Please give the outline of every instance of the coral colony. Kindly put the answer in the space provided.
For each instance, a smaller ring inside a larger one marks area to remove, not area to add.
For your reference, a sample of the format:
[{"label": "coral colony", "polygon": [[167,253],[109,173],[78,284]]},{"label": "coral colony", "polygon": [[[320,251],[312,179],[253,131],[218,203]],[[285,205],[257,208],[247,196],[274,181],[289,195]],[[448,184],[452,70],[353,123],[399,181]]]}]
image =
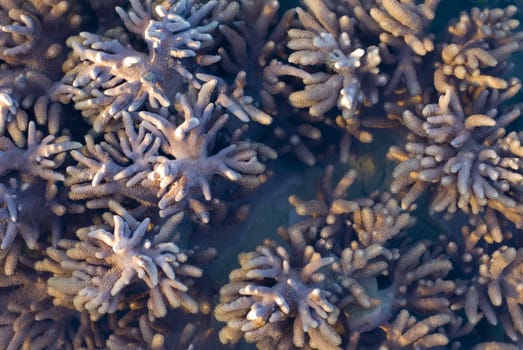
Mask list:
[{"label": "coral colony", "polygon": [[[516,102],[521,83],[512,70],[518,50],[523,52],[523,31],[518,31],[517,5],[498,4],[499,8],[471,7],[435,26],[447,3],[431,0],[297,0],[291,3],[265,0],[0,0],[0,349],[279,349],[362,350],[439,349],[511,350],[523,348],[523,200],[523,133],[519,119],[523,105]],[[301,190],[291,195],[289,221],[274,234],[249,238],[258,246],[241,253],[225,277],[214,276],[210,265],[222,253],[206,235],[242,237],[258,198],[287,176],[285,168],[322,168],[315,197]],[[383,174],[384,184],[356,195],[352,189],[365,173],[353,165],[360,149],[385,142],[390,169],[375,169]],[[427,219],[437,222],[434,234],[425,234]]]}]

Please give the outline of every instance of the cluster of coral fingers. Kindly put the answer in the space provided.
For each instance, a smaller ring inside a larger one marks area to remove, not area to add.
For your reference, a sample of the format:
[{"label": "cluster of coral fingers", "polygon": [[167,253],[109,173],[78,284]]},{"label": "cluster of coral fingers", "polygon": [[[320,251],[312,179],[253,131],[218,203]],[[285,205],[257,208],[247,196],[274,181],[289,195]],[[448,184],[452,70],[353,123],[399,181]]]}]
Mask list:
[{"label": "cluster of coral fingers", "polygon": [[[483,9],[462,1],[459,17],[451,18],[457,5],[445,0],[157,0],[0,0],[0,349],[32,349],[268,349],[368,350],[439,349],[514,350],[523,347],[523,139],[520,70],[513,69],[523,50],[523,31],[519,31],[518,6],[498,0],[482,1]],[[278,231],[253,235],[256,214],[292,182],[311,183],[302,174],[322,171],[314,199],[307,184],[290,194]],[[224,254],[241,250],[237,263],[214,264]],[[368,158],[374,172],[360,165]]]}]

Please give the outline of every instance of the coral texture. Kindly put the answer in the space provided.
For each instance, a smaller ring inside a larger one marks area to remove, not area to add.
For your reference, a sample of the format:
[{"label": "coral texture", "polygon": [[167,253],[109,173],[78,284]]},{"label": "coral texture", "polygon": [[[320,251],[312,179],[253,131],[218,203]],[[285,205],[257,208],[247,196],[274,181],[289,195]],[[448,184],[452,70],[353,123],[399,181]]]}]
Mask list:
[{"label": "coral texture", "polygon": [[232,271],[230,275],[231,282],[220,290],[221,302],[214,312],[218,320],[227,322],[228,326],[220,331],[220,341],[225,342],[237,342],[243,331],[248,342],[256,342],[259,349],[270,349],[275,347],[288,348],[292,344],[297,347],[307,346],[314,349],[340,349],[341,337],[336,333],[334,326],[338,320],[340,311],[333,303],[331,292],[323,284],[328,285],[328,280],[321,271],[323,267],[330,265],[335,260],[331,257],[323,257],[310,246],[302,250],[294,249],[290,252],[272,242],[268,241],[255,252],[242,254],[238,257],[242,268]]},{"label": "coral texture", "polygon": [[[402,200],[402,208],[409,207],[425,188],[436,182],[438,186],[436,196],[431,205],[431,209],[437,212],[447,210],[452,213],[459,209],[476,215],[487,207],[500,211],[518,226],[522,225],[520,196],[519,192],[522,176],[519,166],[520,148],[520,135],[516,132],[506,133],[507,126],[521,115],[520,108],[513,108],[500,115],[496,108],[503,98],[484,89],[469,106],[463,106],[457,93],[450,89],[440,97],[439,103],[425,106],[420,117],[409,111],[403,113],[404,125],[413,133],[405,146],[406,153],[393,147],[389,154],[390,158],[401,160],[393,173],[394,180],[390,187],[394,193],[409,189]],[[490,109],[490,114],[480,112]]]},{"label": "coral texture", "polygon": [[521,68],[517,66],[523,47],[521,0],[450,1],[435,0],[0,0],[0,349],[186,349],[248,349],[403,350],[440,349],[511,350],[523,348],[523,176]]}]

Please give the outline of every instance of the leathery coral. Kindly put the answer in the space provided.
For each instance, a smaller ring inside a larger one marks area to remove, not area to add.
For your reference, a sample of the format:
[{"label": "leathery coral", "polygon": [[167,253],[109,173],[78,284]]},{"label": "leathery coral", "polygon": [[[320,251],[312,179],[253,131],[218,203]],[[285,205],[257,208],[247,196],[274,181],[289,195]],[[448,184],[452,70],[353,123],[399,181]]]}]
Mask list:
[{"label": "leathery coral", "polygon": [[337,107],[341,110],[344,127],[361,141],[370,143],[372,135],[359,129],[359,122],[356,117],[360,103],[370,106],[376,103],[378,98],[378,88],[386,83],[386,77],[380,73],[379,66],[381,60],[378,47],[372,46],[364,48],[356,39],[354,35],[354,25],[349,16],[338,16],[321,1],[304,1],[308,11],[301,8],[295,9],[301,26],[289,29],[289,38],[286,46],[292,51],[287,58],[288,64],[274,61],[269,65],[265,74],[269,76],[269,82],[276,84],[278,77],[286,75],[300,78],[305,86],[303,90],[290,93],[288,97],[291,105],[300,108],[308,108],[309,116],[321,120],[327,112]]},{"label": "leathery coral", "polygon": [[517,6],[512,5],[502,9],[473,9],[470,14],[462,13],[458,22],[448,27],[449,42],[445,43],[441,53],[442,62],[438,63],[434,76],[434,85],[442,94],[451,86],[465,91],[469,86],[478,86],[496,89],[507,89],[510,84],[502,77],[513,65],[507,60],[513,52],[523,49],[523,32],[512,32],[519,26],[519,21],[512,19],[517,10]]},{"label": "leathery coral", "polygon": [[404,151],[394,146],[389,152],[389,157],[400,162],[393,171],[394,182],[390,185],[393,192],[405,192],[402,202],[402,207],[407,208],[417,199],[426,188],[435,184],[437,191],[430,207],[433,211],[439,212],[445,210],[452,213],[459,209],[467,213],[478,214],[488,207],[499,211],[518,226],[522,225],[520,192],[522,175],[519,168],[520,146],[520,134],[516,132],[506,133],[506,128],[521,115],[519,107],[511,108],[502,114],[498,112],[497,107],[507,96],[498,94],[494,91],[484,90],[478,93],[475,100],[466,106],[456,91],[450,89],[439,98],[439,103],[425,106],[420,115],[405,110],[403,117],[406,127],[412,132]]},{"label": "leathery coral", "polygon": [[75,151],[71,154],[78,162],[77,166],[70,167],[66,170],[70,176],[65,184],[71,187],[70,198],[75,200],[88,199],[87,205],[91,207],[100,206],[113,196],[130,198],[148,206],[157,206],[160,210],[160,215],[165,216],[181,211],[184,205],[193,207],[202,221],[209,222],[209,215],[203,204],[195,204],[200,198],[194,194],[190,200],[185,197],[199,188],[204,200],[209,202],[212,198],[210,181],[215,174],[248,187],[256,187],[264,182],[266,168],[262,162],[277,156],[273,150],[263,144],[244,141],[233,142],[228,146],[216,151],[212,150],[221,129],[227,124],[229,116],[214,104],[218,81],[213,79],[201,85],[201,89],[194,91],[187,95],[177,95],[175,103],[177,114],[168,116],[142,111],[135,117],[139,122],[137,130],[129,112],[123,112],[121,118],[125,129],[105,136],[106,141],[97,146],[90,136],[86,137],[86,152]]},{"label": "leathery coral", "polygon": [[309,347],[315,349],[340,349],[341,339],[334,327],[338,320],[340,310],[335,306],[332,293],[322,285],[329,281],[321,270],[334,262],[334,257],[323,257],[311,247],[289,251],[273,242],[267,241],[264,245],[257,248],[256,252],[246,253],[239,256],[241,268],[230,273],[231,283],[223,287],[220,292],[221,304],[215,309],[215,317],[219,320],[227,322],[228,326],[220,330],[220,340],[224,343],[237,342],[244,332],[247,342],[256,342],[259,349],[302,347]]},{"label": "leathery coral", "polygon": [[286,228],[280,228],[280,234],[286,238],[295,231],[301,232],[307,242],[314,242],[316,248],[339,252],[353,241],[357,241],[359,245],[366,247],[376,244],[383,244],[394,237],[414,222],[413,218],[407,213],[402,211],[396,200],[391,197],[390,193],[374,194],[369,197],[349,199],[347,194],[356,177],[355,169],[349,169],[333,187],[332,179],[334,172],[334,166],[327,166],[316,199],[305,201],[294,195],[289,197],[289,202],[294,206],[297,215],[307,217]]},{"label": "leathery coral", "polygon": [[[522,273],[523,177],[521,166],[521,68],[516,65],[522,50],[520,0],[494,0],[454,2],[447,0],[0,0],[0,349],[254,349],[472,349],[514,349],[523,347]],[[320,177],[315,195],[311,183]]]},{"label": "leathery coral", "polygon": [[27,265],[23,267],[13,275],[8,277],[3,274],[0,289],[0,296],[10,301],[2,305],[2,316],[0,322],[0,346],[4,349],[45,349],[58,348],[56,344],[64,344],[63,348],[71,349],[81,348],[91,344],[98,347],[103,346],[100,335],[101,330],[96,328],[86,313],[77,313],[62,306],[53,305],[52,301],[47,292],[47,284],[44,278],[31,272]]},{"label": "leathery coral", "polygon": [[520,274],[523,252],[519,249],[515,249],[514,247],[502,246],[491,254],[484,254],[478,258],[479,265],[478,270],[479,274],[467,291],[465,305],[465,310],[468,321],[474,324],[478,323],[484,317],[490,324],[496,325],[500,320],[508,337],[514,341],[520,340],[523,334],[523,310],[521,304],[521,281]]},{"label": "leathery coral", "polygon": [[86,227],[77,230],[78,241],[70,240],[60,240],[55,248],[48,248],[49,259],[37,263],[37,269],[53,272],[54,276],[49,279],[49,293],[56,299],[55,303],[81,311],[88,311],[92,319],[96,320],[105,314],[114,314],[125,300],[123,296],[127,290],[132,290],[129,285],[142,285],[134,289],[146,289],[148,296],[147,306],[150,319],[165,317],[168,305],[173,308],[182,307],[188,312],[195,313],[199,310],[197,302],[187,294],[188,287],[183,278],[201,278],[202,270],[187,263],[191,251],[183,251],[171,241],[174,229],[181,220],[182,214],[175,215],[165,222],[161,228],[156,227],[157,233],[152,241],[144,237],[150,228],[150,220],[137,221],[133,216],[114,202],[109,202],[111,209],[121,215],[108,213],[105,218],[106,224]]},{"label": "leathery coral", "polygon": [[[369,337],[379,338],[369,348],[379,344],[385,349],[435,347],[450,344],[450,339],[441,327],[451,328],[461,320],[452,313],[450,301],[459,294],[456,283],[446,278],[453,267],[447,257],[438,253],[426,243],[420,243],[401,249],[389,248],[394,239],[409,223],[409,215],[396,220],[397,213],[388,211],[379,204],[375,205],[374,219],[372,212],[372,200],[357,199],[352,201],[336,198],[337,207],[354,208],[343,212],[343,218],[334,226],[334,213],[325,221],[327,206],[315,199],[296,205],[297,212],[314,216],[280,231],[292,248],[288,249],[272,241],[266,241],[253,252],[239,254],[240,268],[232,271],[229,276],[230,282],[220,290],[220,303],[215,310],[215,318],[228,324],[219,332],[222,343],[236,342],[243,336],[247,342],[255,342],[260,349],[272,348],[351,349],[365,348]],[[344,193],[352,181],[345,175],[333,192],[339,196]],[[311,236],[312,232],[319,232],[329,231],[328,242],[332,244],[327,246],[321,237]],[[373,231],[376,236],[372,240],[357,223],[363,215],[365,230]],[[378,336],[372,332],[381,327],[384,332]],[[399,208],[389,201],[390,209]],[[346,233],[355,230],[359,235]]]},{"label": "leathery coral", "polygon": [[[186,84],[192,79],[192,75],[184,66],[180,60],[190,57],[197,59],[199,64],[206,65],[213,63],[217,59],[204,54],[197,54],[197,50],[205,46],[205,42],[212,40],[211,32],[217,25],[217,21],[211,21],[207,24],[200,23],[212,10],[216,3],[212,0],[194,12],[194,1],[180,1],[154,5],[150,1],[145,3],[145,8],[139,0],[131,1],[131,8],[127,11],[120,7],[115,8],[126,28],[132,33],[141,37],[147,44],[148,52],[144,53],[129,46],[118,37],[113,38],[83,31],[78,37],[69,38],[69,43],[75,55],[70,64],[74,65],[64,77],[62,85],[56,88],[55,95],[63,101],[71,100],[75,102],[77,109],[85,111],[84,115],[91,119],[94,129],[100,132],[113,118],[118,118],[120,111],[135,111],[147,101],[153,109],[169,106],[176,93],[183,91],[181,85]],[[97,108],[97,113],[93,113],[93,108]]]}]

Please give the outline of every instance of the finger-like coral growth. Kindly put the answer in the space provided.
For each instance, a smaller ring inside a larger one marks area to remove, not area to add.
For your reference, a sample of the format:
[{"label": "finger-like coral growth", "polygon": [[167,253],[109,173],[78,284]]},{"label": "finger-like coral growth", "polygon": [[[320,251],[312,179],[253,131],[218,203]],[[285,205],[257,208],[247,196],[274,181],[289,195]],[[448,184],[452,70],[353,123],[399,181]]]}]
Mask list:
[{"label": "finger-like coral growth", "polygon": [[9,133],[18,136],[15,143],[9,136],[0,136],[0,177],[5,182],[0,184],[0,200],[1,206],[0,213],[0,252],[5,264],[2,270],[10,276],[14,271],[22,246],[17,241],[20,236],[28,249],[36,249],[43,232],[51,231],[50,241],[56,242],[61,234],[61,230],[58,218],[68,213],[77,212],[82,209],[75,206],[67,206],[58,192],[59,184],[65,179],[60,169],[68,151],[80,147],[79,143],[70,141],[68,136],[56,137],[52,135],[43,136],[41,131],[37,130],[34,122],[30,120],[29,124],[17,123],[10,124]]},{"label": "finger-like coral growth", "polygon": [[399,39],[411,48],[417,55],[424,56],[426,53],[434,50],[434,44],[431,37],[425,33],[425,30],[434,18],[436,8],[440,0],[427,0],[420,4],[412,1],[382,0],[381,2],[376,1],[377,6],[370,9],[370,15],[384,32],[379,35],[382,42],[396,46],[395,41]]},{"label": "finger-like coral growth", "polygon": [[288,33],[289,37],[287,46],[291,51],[288,61],[291,65],[273,63],[267,68],[269,76],[274,74],[274,84],[278,76],[287,75],[301,79],[305,87],[300,91],[295,91],[289,95],[289,100],[292,105],[299,108],[307,108],[311,116],[321,120],[327,112],[337,107],[341,110],[344,127],[361,141],[368,142],[372,139],[370,134],[360,130],[357,116],[360,103],[370,107],[378,101],[378,87],[384,85],[387,81],[385,76],[381,74],[378,66],[381,61],[378,46],[363,47],[354,35],[354,24],[348,15],[338,17],[321,1],[305,1],[306,9],[296,8],[300,26],[291,28]]},{"label": "finger-like coral growth", "polygon": [[[379,342],[384,349],[397,349],[402,345],[409,348],[415,348],[424,344],[422,348],[431,348],[448,344],[449,340],[441,327],[455,321],[456,317],[452,314],[451,305],[457,290],[456,285],[453,281],[446,279],[453,265],[443,256],[433,256],[427,244],[417,244],[406,250],[398,252],[375,246],[367,247],[367,257],[371,247],[375,257],[382,255],[380,259],[367,260],[361,259],[364,255],[356,250],[349,254],[350,260],[343,256],[352,251],[348,247],[343,253],[341,263],[346,266],[340,276],[341,280],[352,293],[340,302],[347,315],[347,323],[351,334],[347,348],[352,349],[366,348],[368,337],[377,337],[372,331],[380,328],[385,332]],[[387,279],[389,284],[380,285],[376,283],[376,277],[381,275],[386,276],[379,279]],[[425,321],[417,321],[408,314],[426,317]],[[364,274],[353,273],[364,265]],[[423,322],[436,322],[438,326],[430,327]],[[430,332],[437,335],[426,335]],[[396,331],[391,330],[398,327]]]},{"label": "finger-like coral growth", "polygon": [[21,146],[25,144],[25,136],[22,134],[27,131],[28,122],[32,120],[43,129],[47,129],[50,135],[57,135],[60,131],[62,107],[59,104],[51,101],[49,92],[54,82],[48,77],[40,72],[31,70],[27,68],[21,68],[11,69],[4,66],[0,68],[0,136],[9,135],[17,145]]},{"label": "finger-like coral growth", "polygon": [[215,310],[215,316],[219,321],[227,322],[227,326],[220,331],[220,338],[223,343],[236,343],[243,335],[248,342],[255,342],[260,349],[303,347],[315,349],[340,349],[341,339],[334,327],[337,322],[340,311],[335,305],[325,280],[324,268],[335,260],[331,257],[323,257],[309,246],[304,249],[294,249],[290,251],[272,241],[266,241],[264,245],[257,248],[256,252],[241,254],[239,258],[241,267],[231,272],[230,277],[231,283],[223,287],[220,292],[220,303]]},{"label": "finger-like coral growth", "polygon": [[160,331],[153,328],[154,326],[150,321],[145,314],[138,315],[134,312],[130,312],[118,321],[118,326],[109,337],[106,344],[108,349],[113,350],[119,350],[128,349],[137,350],[146,348],[155,349],[163,349],[165,346],[165,335]]},{"label": "finger-like coral growth", "polygon": [[490,256],[486,254],[480,257],[479,275],[473,284],[469,288],[466,295],[465,310],[468,321],[474,325],[484,318],[491,324],[495,326],[500,320],[508,337],[514,341],[520,340],[523,335],[523,311],[521,299],[521,286],[523,281],[521,277],[521,271],[523,259],[523,251],[512,247],[504,246],[494,251]]},{"label": "finger-like coral growth", "polygon": [[415,317],[411,315],[405,310],[401,310],[396,319],[392,322],[383,327],[387,335],[387,339],[382,343],[380,349],[397,350],[408,348],[417,349],[422,349],[435,348],[448,345],[449,341],[448,337],[438,329],[450,323],[451,317],[445,314],[440,314],[432,316],[419,320]]},{"label": "finger-like coral growth", "polygon": [[10,350],[21,349],[33,349],[37,350],[50,349],[75,349],[90,346],[102,347],[104,345],[99,334],[100,330],[90,321],[86,313],[81,314],[61,306],[53,305],[52,300],[47,293],[47,284],[44,278],[28,271],[19,269],[13,276],[8,277],[2,274],[0,278],[0,297],[3,301],[1,307],[2,316],[0,320],[0,347]]},{"label": "finger-like coral growth", "polygon": [[347,193],[356,178],[356,171],[352,169],[347,171],[333,187],[332,179],[334,172],[334,167],[328,166],[322,179],[321,186],[317,199],[306,201],[300,199],[296,196],[292,196],[288,199],[295,208],[296,214],[307,217],[286,229],[281,229],[281,235],[286,236],[291,235],[293,231],[299,231],[305,238],[307,242],[315,242],[316,247],[330,251],[340,252],[344,247],[352,242],[356,242],[364,248],[374,244],[382,245],[394,237],[411,224],[413,220],[408,213],[402,212],[396,200],[391,197],[390,193],[376,194],[372,197],[362,198],[348,198]]},{"label": "finger-like coral growth", "polygon": [[[240,268],[230,272],[230,283],[221,288],[221,302],[215,310],[215,318],[228,324],[220,333],[220,340],[224,343],[236,343],[242,336],[249,342],[255,342],[260,349],[279,347],[286,349],[304,348],[319,349],[351,349],[366,348],[364,344],[374,337],[373,333],[380,327],[385,331],[374,344],[381,342],[383,348],[398,349],[400,345],[415,348],[424,343],[426,349],[449,344],[449,339],[441,328],[457,321],[451,310],[451,302],[457,294],[457,286],[453,281],[446,279],[453,265],[443,256],[434,254],[426,244],[418,244],[400,253],[395,249],[389,249],[377,243],[362,248],[355,243],[344,249],[339,256],[332,254],[323,257],[305,242],[304,238],[299,232],[289,231],[292,250],[288,250],[272,241],[267,241],[254,252],[239,254]],[[407,318],[403,321],[393,321],[397,312]],[[418,321],[408,313],[423,315],[424,321]],[[392,332],[391,328],[397,328],[397,332]]]},{"label": "finger-like coral growth", "polygon": [[84,20],[77,11],[82,9],[82,4],[66,1],[21,1],[13,0],[0,3],[0,66],[0,172],[2,183],[2,220],[0,254],[5,264],[4,273],[12,274],[22,246],[16,237],[21,236],[25,245],[32,250],[37,248],[37,240],[49,229],[52,234],[51,241],[56,242],[61,232],[59,216],[76,211],[77,207],[67,207],[59,194],[60,183],[65,179],[61,169],[69,150],[79,148],[80,144],[71,140],[66,131],[61,129],[61,106],[51,100],[49,91],[56,80],[60,78],[61,65],[66,55],[64,39],[81,28]]},{"label": "finger-like coral growth", "polygon": [[519,21],[513,18],[517,10],[516,6],[512,5],[502,9],[489,9],[481,10],[475,7],[468,13],[462,13],[458,22],[448,27],[449,39],[441,51],[441,60],[438,64],[434,77],[434,86],[442,93],[451,88],[462,90],[474,87],[498,89],[506,89],[511,85],[503,76],[512,66],[508,58],[515,52],[523,49],[523,32],[514,32],[519,25]]},{"label": "finger-like coral growth", "polygon": [[81,29],[83,19],[80,15],[81,5],[70,0],[54,0],[46,1],[32,0],[26,1],[14,0],[3,2],[0,6],[0,36],[1,40],[0,51],[0,60],[12,66],[24,66],[34,71],[43,73],[55,79],[59,79],[61,64],[66,54],[64,42],[67,37]]},{"label": "finger-like coral growth", "polygon": [[76,233],[79,240],[60,240],[57,248],[49,248],[47,253],[50,259],[45,259],[37,264],[38,269],[55,273],[49,281],[49,292],[55,299],[54,304],[89,312],[93,320],[99,319],[102,315],[115,313],[124,302],[126,293],[131,293],[132,287],[144,290],[148,293],[148,310],[150,319],[165,317],[168,306],[175,308],[182,307],[190,313],[198,313],[198,304],[188,293],[187,279],[202,277],[202,270],[187,263],[191,251],[183,251],[175,244],[169,241],[174,229],[181,219],[181,214],[174,216],[163,224],[161,228],[154,227],[156,234],[150,232],[150,219],[138,221],[112,201],[111,206],[123,216],[106,217],[105,225],[91,226],[79,229]]},{"label": "finger-like coral growth", "polygon": [[225,39],[217,51],[221,58],[220,65],[227,74],[246,74],[245,88],[254,96],[258,96],[264,111],[270,114],[275,114],[278,110],[271,86],[268,81],[268,77],[264,75],[264,70],[271,58],[275,56],[282,48],[286,34],[295,13],[294,9],[287,10],[278,22],[276,18],[280,6],[278,1],[268,0],[243,0],[238,3],[231,2],[230,7],[237,5],[235,9],[236,15],[231,21],[220,25],[219,30]]},{"label": "finger-like coral growth", "polygon": [[17,172],[46,180],[50,182],[63,181],[65,177],[54,170],[62,164],[66,151],[78,148],[82,145],[77,142],[70,141],[68,137],[64,136],[58,138],[52,135],[43,136],[36,129],[35,123],[32,120],[28,125],[27,136],[24,148],[17,146],[9,137],[1,137],[0,142],[0,175],[6,175],[12,172]]},{"label": "finger-like coral growth", "polygon": [[[279,231],[292,248],[289,250],[272,241],[267,241],[254,252],[239,254],[240,267],[229,274],[230,283],[221,288],[221,304],[215,309],[215,318],[228,324],[220,333],[222,343],[237,342],[242,336],[249,342],[255,342],[260,349],[279,347],[287,349],[302,348],[337,349],[341,348],[352,349],[363,348],[379,327],[386,331],[374,344],[381,343],[384,348],[395,349],[401,345],[414,348],[424,343],[428,348],[446,345],[450,341],[441,327],[458,322],[451,309],[451,305],[458,292],[456,283],[446,278],[452,269],[452,263],[427,243],[415,244],[403,249],[389,248],[394,237],[411,222],[409,215],[401,215],[397,203],[387,196],[382,203],[367,199],[347,200],[342,198],[354,179],[354,171],[349,171],[332,190],[331,185],[332,167],[323,180],[322,200],[299,201],[293,198],[297,213],[310,217]],[[312,300],[311,293],[317,293],[316,302],[321,301],[320,305],[306,304],[313,310],[306,312],[301,309],[304,303],[301,299]],[[407,315],[408,322],[393,323],[397,312]],[[416,322],[416,318],[409,318],[409,313],[424,317],[425,321]],[[389,333],[388,326],[398,328],[398,332]],[[292,337],[287,334],[292,329]]]},{"label": "finger-like coral growth", "polygon": [[427,0],[419,4],[415,1],[382,0],[384,1],[376,1],[376,5],[369,10],[369,14],[374,19],[375,25],[381,29],[379,36],[382,58],[385,63],[394,65],[394,71],[384,92],[388,94],[403,83],[413,97],[423,92],[416,68],[422,63],[422,57],[435,49],[432,36],[427,32],[427,28],[435,17],[435,13],[439,0]]},{"label": "finger-like coral growth", "polygon": [[[158,206],[160,210],[160,215],[165,216],[181,210],[191,201],[197,201],[200,197],[209,202],[212,198],[210,181],[214,175],[219,175],[229,180],[254,189],[264,182],[265,160],[277,158],[275,152],[270,148],[258,143],[242,142],[233,143],[219,150],[214,149],[217,136],[228,120],[228,115],[223,113],[213,102],[218,81],[214,79],[207,82],[193,95],[178,95],[176,101],[177,114],[168,116],[144,111],[138,113],[138,131],[130,114],[123,112],[122,119],[125,129],[111,135],[106,135],[106,141],[96,146],[90,137],[86,138],[86,152],[82,153],[78,151],[72,153],[79,165],[67,169],[70,178],[65,183],[71,187],[70,197],[74,199],[91,199],[91,206],[99,206],[100,198],[109,199],[113,196],[132,198],[143,204]],[[204,222],[208,221],[208,213],[202,209],[198,214]],[[199,189],[201,195],[192,195]],[[185,198],[191,193],[191,198]]]},{"label": "finger-like coral growth", "polygon": [[88,207],[97,207],[97,199],[104,198],[106,202],[112,198],[117,198],[123,202],[126,197],[132,198],[144,205],[153,205],[155,198],[153,190],[144,187],[140,187],[140,183],[151,169],[149,159],[158,153],[160,140],[147,132],[142,125],[136,133],[130,114],[124,113],[122,117],[125,129],[115,134],[106,134],[106,141],[95,144],[94,138],[88,135],[84,138],[86,144],[82,152],[77,150],[71,152],[72,157],[79,163],[75,166],[67,167],[68,178],[64,184],[72,187],[69,196],[73,199],[92,199],[86,203]]},{"label": "finger-like coral growth", "polygon": [[509,124],[520,116],[520,109],[516,107],[500,114],[496,108],[503,96],[499,96],[493,92],[490,96],[488,90],[482,91],[470,105],[465,105],[456,92],[449,90],[440,98],[439,103],[425,106],[420,116],[408,111],[404,112],[403,117],[406,126],[412,133],[404,151],[394,147],[389,152],[389,157],[400,162],[393,171],[394,182],[390,185],[393,192],[404,193],[402,207],[407,208],[429,187],[433,185],[437,188],[435,196],[431,204],[431,209],[436,212],[445,211],[452,213],[459,209],[467,213],[478,214],[488,207],[499,211],[517,225],[521,225],[521,185],[522,176],[520,166],[520,134],[515,132],[506,133],[505,129]]},{"label": "finger-like coral growth", "polygon": [[[417,71],[427,53],[435,49],[431,35],[425,32],[435,15],[435,10],[439,1],[426,1],[420,5],[413,1],[368,1],[363,4],[357,0],[342,2],[322,1],[304,1],[304,8],[297,7],[298,25],[293,25],[288,32],[287,46],[289,50],[288,57],[274,59],[266,69],[264,74],[271,88],[267,90],[287,96],[291,106],[308,109],[308,118],[341,128],[362,142],[371,142],[373,138],[367,127],[390,127],[391,123],[381,118],[364,118],[366,108],[376,105],[382,89],[387,96],[398,88],[407,87],[410,96],[420,96],[424,91]],[[290,87],[292,78],[303,82],[303,91]],[[390,80],[383,72],[385,66],[392,65],[393,72]],[[344,139],[344,143],[351,143]]]},{"label": "finger-like coral growth", "polygon": [[[178,98],[176,107],[180,116],[184,118],[184,122],[179,122],[173,117],[168,119],[159,115],[144,112],[139,114],[144,123],[145,127],[150,129],[151,133],[159,136],[162,141],[161,147],[167,157],[157,157],[154,161],[154,171],[149,175],[149,179],[160,182],[160,188],[165,192],[169,192],[168,197],[161,200],[167,202],[181,200],[192,186],[199,186],[205,199],[211,199],[210,187],[207,178],[213,175],[218,174],[232,181],[242,181],[242,176],[246,182],[252,181],[256,187],[256,177],[264,172],[265,167],[259,160],[277,157],[271,149],[260,144],[244,142],[230,145],[211,155],[209,149],[210,145],[214,144],[217,133],[223,128],[227,121],[228,116],[215,109],[211,99],[217,80],[212,80],[202,86],[197,96],[192,99],[182,95]],[[180,182],[178,177],[185,177]],[[169,186],[175,182],[175,186]]]},{"label": "finger-like coral growth", "polygon": [[[369,330],[374,328],[388,318],[391,313],[389,300],[380,300],[374,297],[375,277],[388,274],[389,262],[397,258],[397,254],[379,244],[374,244],[360,249],[356,243],[351,246],[344,249],[341,253],[340,259],[333,264],[333,270],[337,275],[336,281],[344,288],[343,299],[341,302],[347,315],[347,323],[352,331],[356,332]],[[373,314],[373,310],[378,311]]]},{"label": "finger-like coral growth", "polygon": [[[141,38],[146,43],[148,52],[142,52],[123,42],[121,37],[112,38],[92,33],[83,32],[69,40],[76,64],[68,70],[62,82],[54,91],[55,96],[63,101],[72,100],[78,110],[85,111],[84,116],[88,117],[96,131],[101,132],[111,119],[119,117],[122,111],[137,111],[147,100],[150,107],[156,110],[160,108],[169,106],[175,95],[185,90],[186,85],[194,79],[193,74],[185,68],[183,60],[190,59],[196,64],[205,66],[216,62],[220,57],[205,54],[199,51],[212,42],[212,31],[216,29],[218,22],[210,20],[204,24],[204,18],[208,19],[217,1],[211,1],[197,6],[196,2],[191,0],[170,1],[153,5],[150,0],[143,5],[139,0],[133,0],[129,11],[117,6],[117,11],[127,29]],[[93,108],[98,112],[93,114]]]}]

